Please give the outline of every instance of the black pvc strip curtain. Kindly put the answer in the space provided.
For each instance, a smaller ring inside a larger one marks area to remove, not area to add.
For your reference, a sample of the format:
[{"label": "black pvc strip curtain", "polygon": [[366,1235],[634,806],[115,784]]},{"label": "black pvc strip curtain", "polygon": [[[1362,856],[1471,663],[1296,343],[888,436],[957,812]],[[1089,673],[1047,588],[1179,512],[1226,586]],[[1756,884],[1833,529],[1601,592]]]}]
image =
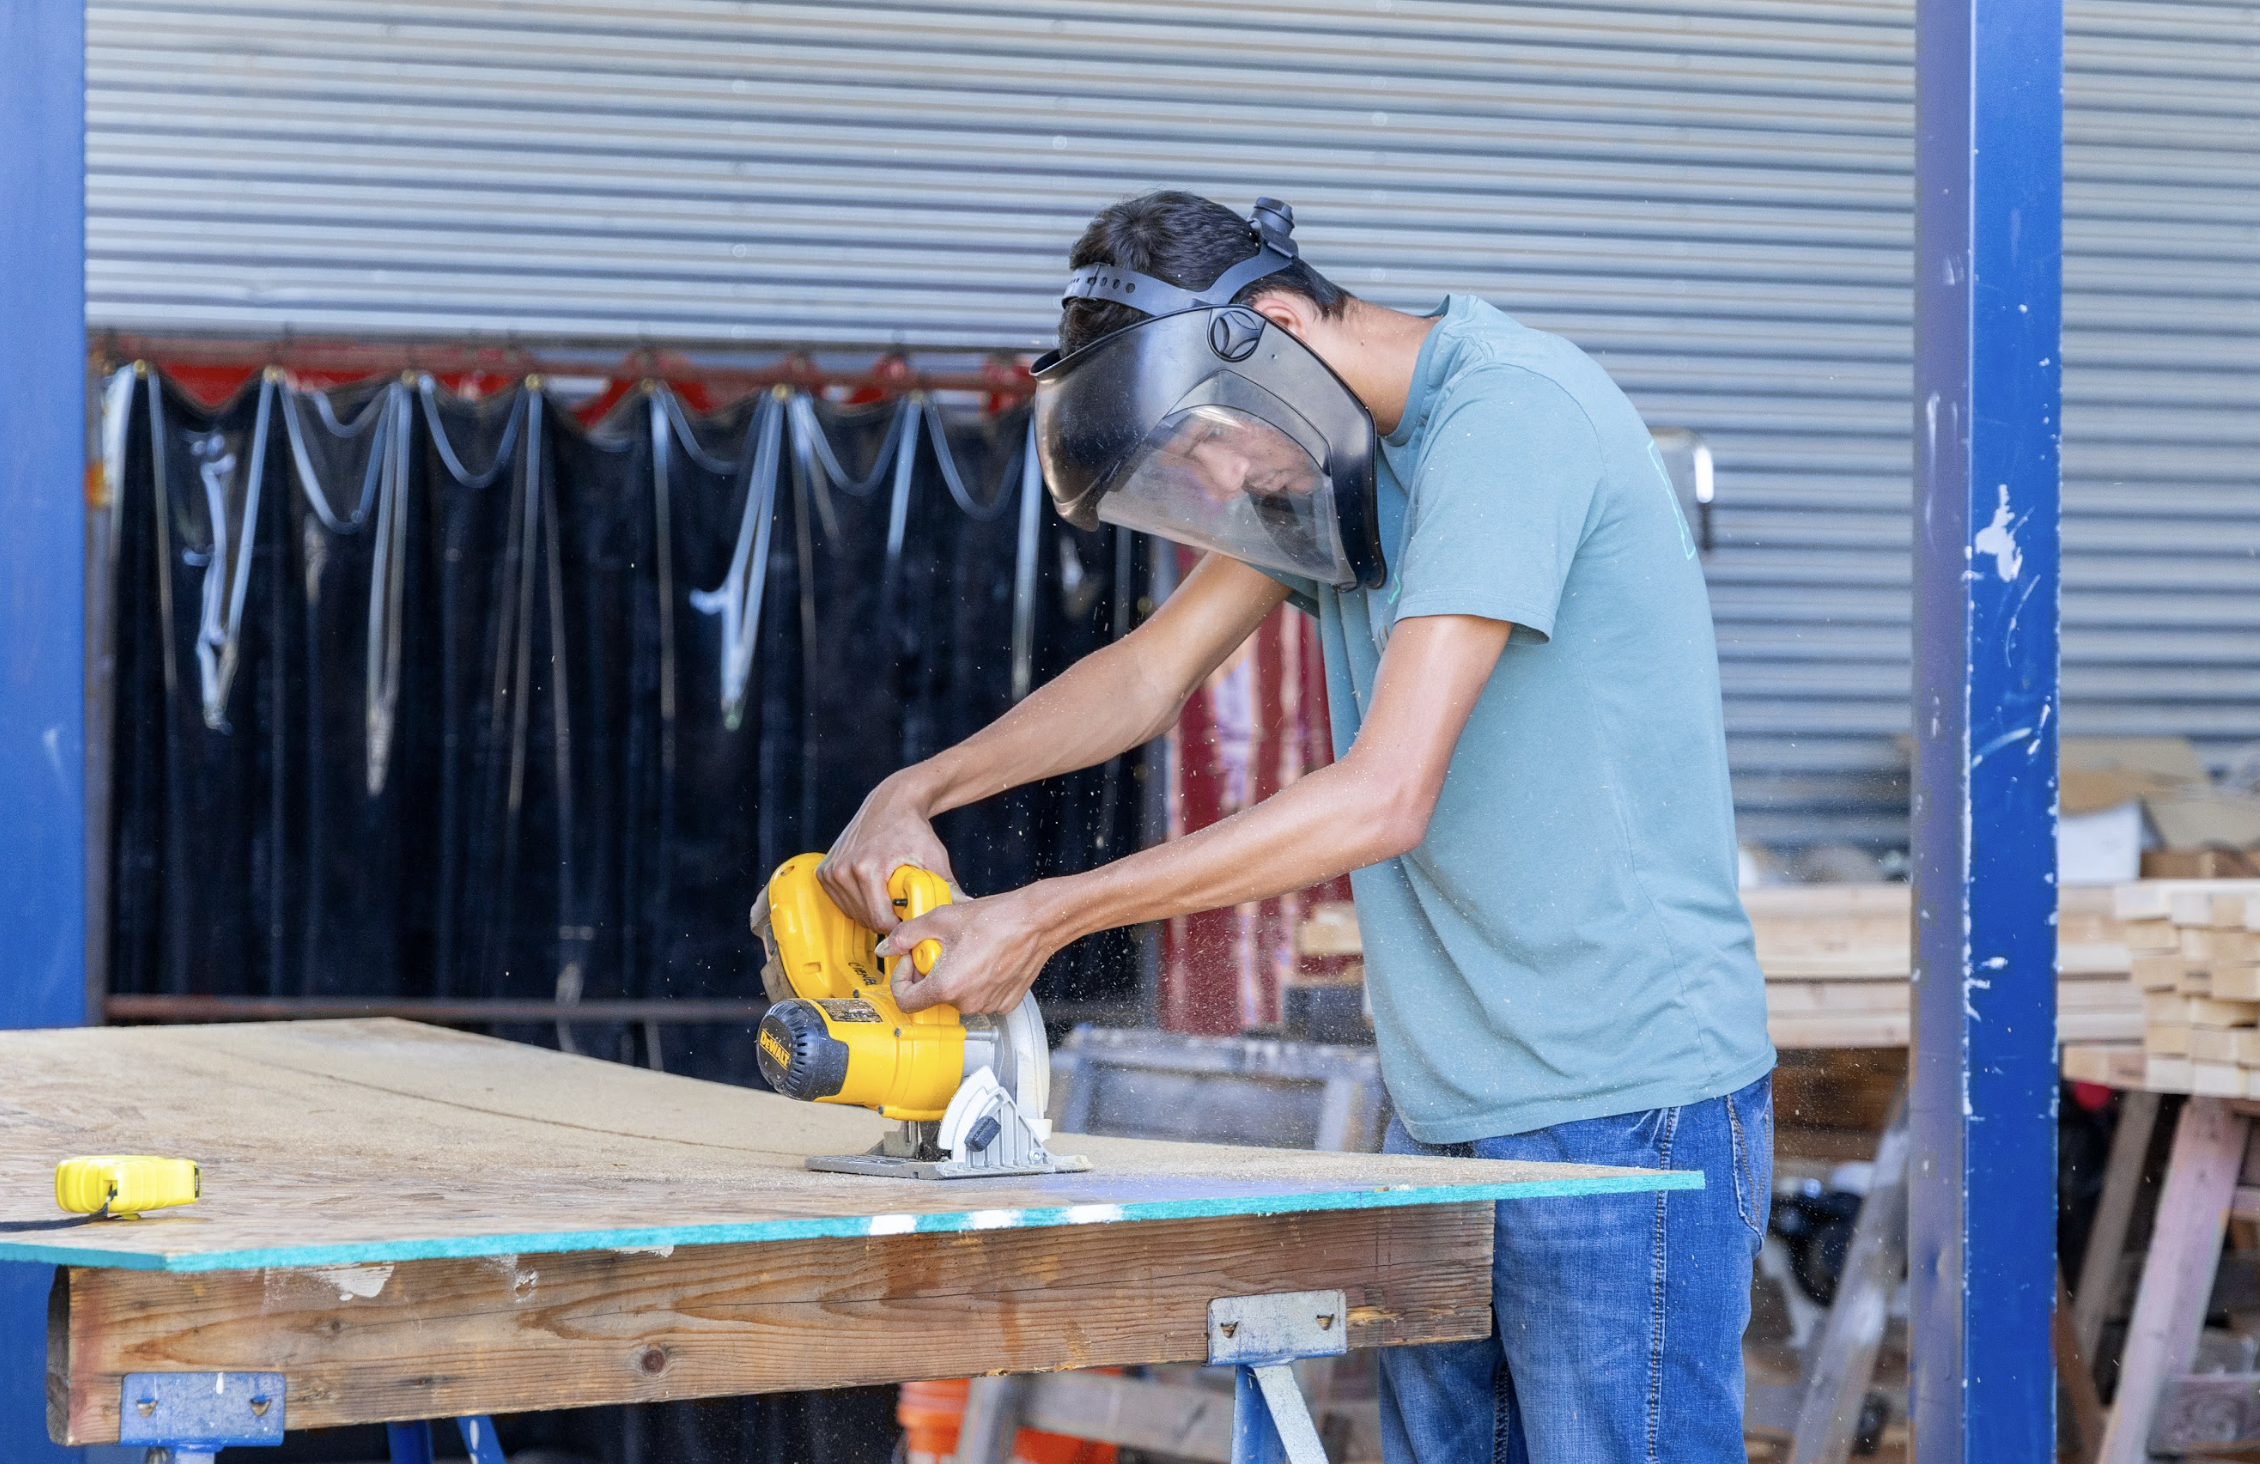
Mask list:
[{"label": "black pvc strip curtain", "polygon": [[[454,398],[426,378],[303,392],[272,370],[217,411],[200,408],[153,373],[127,367],[110,380],[105,412],[116,610],[110,988],[114,993],[531,999],[758,998],[759,951],[745,916],[760,879],[792,853],[825,847],[878,779],[987,723],[1030,687],[1131,626],[1147,561],[1126,533],[1080,534],[1051,516],[1028,445],[1027,411],[946,413],[925,394],[856,409],[778,390],[700,418],[656,385],[585,430],[532,383],[479,400]],[[1141,766],[1130,759],[953,813],[942,828],[966,888],[989,892],[1120,856],[1139,838]],[[1132,943],[1116,934],[1063,951],[1037,989],[1055,1001],[1125,999],[1137,989]],[[754,1082],[748,1032],[682,1030],[644,1061]],[[610,1054],[625,1032],[565,1026],[555,1040]]]}]

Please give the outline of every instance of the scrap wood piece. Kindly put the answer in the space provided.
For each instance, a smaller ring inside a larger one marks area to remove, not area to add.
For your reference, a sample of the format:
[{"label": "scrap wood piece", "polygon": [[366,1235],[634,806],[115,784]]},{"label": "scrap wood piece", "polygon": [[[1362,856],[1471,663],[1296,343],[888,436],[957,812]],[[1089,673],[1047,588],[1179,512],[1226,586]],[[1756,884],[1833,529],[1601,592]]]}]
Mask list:
[{"label": "scrap wood piece", "polygon": [[2152,1454],[2246,1453],[2260,1448],[2260,1373],[2222,1373],[2214,1374],[2187,1374],[2172,1380],[2159,1404],[2149,1443]]},{"label": "scrap wood piece", "polygon": [[1112,1444],[1205,1464],[1231,1464],[1233,1439],[1233,1393],[1192,1384],[1065,1373],[1037,1379],[1029,1394],[1023,1417],[1027,1428],[1077,1439]]},{"label": "scrap wood piece", "polygon": [[2113,912],[2121,921],[2164,920],[2187,924],[2210,923],[2213,899],[2218,896],[2241,896],[2260,893],[2260,879],[2150,879],[2115,886],[2113,898]]},{"label": "scrap wood piece", "polygon": [[60,1329],[50,1348],[51,1433],[72,1444],[115,1441],[124,1374],[148,1369],[281,1371],[292,1429],[908,1381],[934,1376],[1206,1361],[1208,1303],[1218,1295],[1341,1289],[1351,1347],[1472,1339],[1489,1335],[1492,1206],[1482,1203],[1081,1226],[698,1246],[661,1252],[575,1252],[188,1275],[74,1267],[64,1271]]},{"label": "scrap wood piece", "polygon": [[2161,1106],[2159,1095],[2131,1090],[2124,1095],[2110,1143],[2104,1179],[2079,1268],[2072,1329],[2072,1344],[2093,1370],[2140,1192]]},{"label": "scrap wood piece", "polygon": [[2145,1061],[2143,1052],[2139,1044],[2077,1044],[2061,1048],[2061,1070],[2067,1079],[2094,1083],[2126,1091],[2144,1091]]},{"label": "scrap wood piece", "polygon": [[1057,1144],[1095,1160],[1092,1173],[939,1183],[808,1172],[805,1156],[866,1150],[888,1125],[880,1116],[389,1019],[194,1028],[106,1028],[0,1033],[0,1222],[51,1218],[53,1165],[71,1153],[156,1152],[197,1159],[204,1173],[201,1203],[147,1217],[0,1239],[0,1259],[182,1271],[395,1263],[410,1259],[1092,1224],[1699,1187],[1701,1174],[1354,1153],[1318,1153],[1072,1136]]}]

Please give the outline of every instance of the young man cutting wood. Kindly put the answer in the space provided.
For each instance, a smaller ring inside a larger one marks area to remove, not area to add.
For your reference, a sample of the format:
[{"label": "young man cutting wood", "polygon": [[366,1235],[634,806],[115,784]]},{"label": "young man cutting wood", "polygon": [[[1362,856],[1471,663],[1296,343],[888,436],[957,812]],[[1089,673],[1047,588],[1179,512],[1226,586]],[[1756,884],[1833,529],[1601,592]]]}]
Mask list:
[{"label": "young man cutting wood", "polygon": [[1703,1190],[1498,1208],[1493,1339],[1380,1352],[1385,1436],[1393,1464],[1505,1459],[1561,1464],[1743,1460],[1741,1336],[1771,1188],[1771,1048],[1750,926],[1740,904],[1715,646],[1696,550],[1644,423],[1603,371],[1576,348],[1464,296],[1417,317],[1349,297],[1298,258],[1286,206],[1260,199],[1252,221],[1186,193],[1156,193],[1103,210],[1074,247],[1057,353],[1038,364],[1037,428],[1048,490],[1071,523],[1109,521],[1211,551],[1145,625],[1048,683],[983,732],[877,787],[826,859],[821,878],[840,905],[879,930],[894,927],[885,881],[903,862],[949,871],[930,819],[1017,785],[1101,763],[1166,731],[1190,694],[1285,600],[1319,618],[1336,760],[1233,818],[1090,872],[949,906],[894,930],[884,951],[939,938],[944,956],[902,1003],[1009,1011],[1054,952],[1085,933],[1291,892],[1351,871],[1396,1151],[1702,1170]]}]

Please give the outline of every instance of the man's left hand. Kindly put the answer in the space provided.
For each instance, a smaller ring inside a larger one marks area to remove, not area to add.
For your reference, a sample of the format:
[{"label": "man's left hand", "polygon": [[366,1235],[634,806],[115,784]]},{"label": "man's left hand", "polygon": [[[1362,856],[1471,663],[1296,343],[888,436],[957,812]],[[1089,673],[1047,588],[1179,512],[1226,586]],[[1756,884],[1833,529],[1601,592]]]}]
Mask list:
[{"label": "man's left hand", "polygon": [[1025,890],[957,902],[896,926],[879,949],[881,955],[910,952],[924,939],[939,940],[943,950],[932,971],[920,978],[909,961],[896,964],[893,990],[899,1005],[908,1012],[946,1003],[962,1012],[1001,1014],[1013,1011],[1059,945],[1052,922],[1039,916],[1036,901]]}]

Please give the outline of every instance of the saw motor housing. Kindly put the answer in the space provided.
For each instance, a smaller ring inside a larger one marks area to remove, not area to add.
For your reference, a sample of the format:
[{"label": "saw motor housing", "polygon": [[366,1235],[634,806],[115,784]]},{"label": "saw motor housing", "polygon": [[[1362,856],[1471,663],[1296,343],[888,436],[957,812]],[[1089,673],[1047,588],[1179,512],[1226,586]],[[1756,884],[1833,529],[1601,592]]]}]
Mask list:
[{"label": "saw motor housing", "polygon": [[[815,877],[821,854],[802,854],[780,866],[769,881],[765,906],[755,906],[755,927],[769,949],[772,1005],[760,1024],[756,1050],[763,1075],[776,1091],[794,1099],[868,1107],[903,1124],[865,1155],[812,1157],[805,1162],[813,1169],[934,1179],[1085,1170],[1088,1160],[1047,1153],[1048,1048],[1032,996],[1006,1016],[964,1015],[946,1004],[906,1013],[896,1000],[892,980],[906,959],[923,975],[941,955],[938,941],[924,941],[908,956],[883,960],[875,953],[880,936],[837,908]],[[904,865],[890,877],[889,892],[899,919],[910,920],[952,901],[947,880],[926,870]]]}]

